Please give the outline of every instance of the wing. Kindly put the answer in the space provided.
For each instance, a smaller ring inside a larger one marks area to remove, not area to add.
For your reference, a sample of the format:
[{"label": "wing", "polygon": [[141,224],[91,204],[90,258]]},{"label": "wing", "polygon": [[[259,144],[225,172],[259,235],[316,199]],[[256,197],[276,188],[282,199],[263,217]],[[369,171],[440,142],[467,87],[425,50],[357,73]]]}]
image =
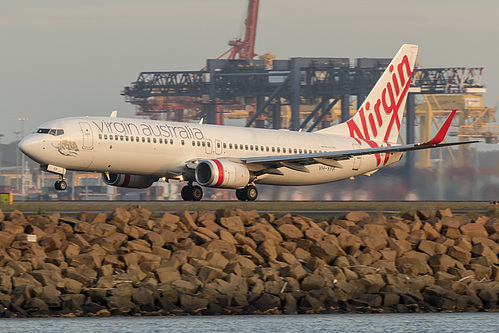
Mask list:
[{"label": "wing", "polygon": [[350,159],[352,157],[357,156],[387,153],[392,153],[443,147],[448,146],[476,143],[481,141],[468,141],[464,142],[442,143],[445,137],[453,120],[456,110],[453,110],[432,140],[422,143],[402,145],[394,145],[383,147],[357,149],[305,154],[283,155],[274,156],[252,157],[241,159],[251,170],[251,165],[259,165],[264,166],[269,173],[275,173],[279,174],[278,167],[287,167],[294,170],[305,172],[310,172],[305,166],[318,163],[341,168],[341,164],[338,161]]}]

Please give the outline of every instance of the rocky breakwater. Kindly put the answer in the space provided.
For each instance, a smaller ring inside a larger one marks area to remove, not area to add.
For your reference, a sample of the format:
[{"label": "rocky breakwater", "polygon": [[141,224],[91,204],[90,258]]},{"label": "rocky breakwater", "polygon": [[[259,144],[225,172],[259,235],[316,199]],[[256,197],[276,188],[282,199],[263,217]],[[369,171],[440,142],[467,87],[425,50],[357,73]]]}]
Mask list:
[{"label": "rocky breakwater", "polygon": [[80,213],[76,219],[55,214],[25,216],[17,210],[5,216],[0,210],[0,316],[4,317],[211,314],[362,312],[486,311],[498,309],[499,277],[498,260],[499,220],[495,218],[454,216],[448,209],[431,214],[419,211],[392,217],[353,212],[344,217],[315,222],[304,216],[259,214],[255,211],[203,211],[153,217],[150,212],[140,207],[117,208],[113,214]]}]

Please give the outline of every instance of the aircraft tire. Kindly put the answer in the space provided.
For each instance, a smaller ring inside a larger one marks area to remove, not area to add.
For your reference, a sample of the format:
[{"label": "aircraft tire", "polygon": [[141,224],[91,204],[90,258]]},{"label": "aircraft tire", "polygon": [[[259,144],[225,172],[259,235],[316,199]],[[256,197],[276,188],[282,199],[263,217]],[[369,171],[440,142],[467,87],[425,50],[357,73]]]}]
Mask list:
[{"label": "aircraft tire", "polygon": [[181,191],[181,196],[184,201],[193,201],[193,191],[192,186],[186,185],[188,186],[184,186]]},{"label": "aircraft tire", "polygon": [[63,191],[67,189],[67,185],[66,181],[62,180],[58,181],[56,181],[55,186],[54,184],[55,189],[59,191]]},{"label": "aircraft tire", "polygon": [[256,200],[258,196],[258,192],[257,188],[253,185],[250,185],[244,188],[244,190],[246,200],[250,201],[254,201]]},{"label": "aircraft tire", "polygon": [[237,189],[236,191],[236,195],[237,199],[241,201],[245,201],[247,200],[244,193],[244,189]]},{"label": "aircraft tire", "polygon": [[199,201],[202,199],[203,195],[203,191],[201,187],[196,185],[197,186],[192,186],[191,193],[191,200],[194,201]]}]

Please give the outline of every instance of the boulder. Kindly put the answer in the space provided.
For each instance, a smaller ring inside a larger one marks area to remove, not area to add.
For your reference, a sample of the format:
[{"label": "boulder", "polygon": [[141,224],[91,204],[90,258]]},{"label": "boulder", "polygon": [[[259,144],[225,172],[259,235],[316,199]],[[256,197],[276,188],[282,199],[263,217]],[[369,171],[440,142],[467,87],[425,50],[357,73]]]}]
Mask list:
[{"label": "boulder", "polygon": [[433,270],[435,273],[439,271],[445,272],[450,268],[455,266],[457,261],[449,256],[445,254],[438,254],[431,256],[428,261],[429,265],[433,268]]},{"label": "boulder", "polygon": [[240,216],[233,216],[231,217],[224,217],[220,218],[220,224],[227,229],[230,233],[234,234],[238,233],[244,235],[245,235],[246,231],[243,221]]},{"label": "boulder", "polygon": [[494,253],[484,242],[480,242],[478,243],[473,245],[472,249],[472,253],[478,256],[479,256],[483,257],[486,261],[486,265],[495,265],[499,264],[499,260],[496,253]]},{"label": "boulder", "polygon": [[424,253],[419,252],[415,251],[409,251],[402,256],[397,259],[397,266],[400,272],[405,274],[412,275],[427,274],[431,274],[432,272],[431,268],[428,265],[428,259],[430,256]]},{"label": "boulder", "polygon": [[320,289],[324,287],[325,283],[324,278],[319,275],[315,274],[311,274],[303,278],[303,279],[300,284],[301,288],[301,290],[306,291],[308,291]]},{"label": "boulder", "polygon": [[497,218],[491,218],[484,225],[486,229],[489,234],[498,233],[499,233],[499,219]]},{"label": "boulder", "polygon": [[421,240],[418,246],[418,251],[423,252],[429,255],[430,256],[432,256],[436,254],[444,254],[447,252],[447,248],[445,245],[428,240]]},{"label": "boulder", "polygon": [[290,240],[302,238],[304,237],[304,235],[295,225],[291,224],[284,224],[280,226],[279,225],[278,230],[281,234],[285,240]]},{"label": "boulder", "polygon": [[269,294],[263,294],[260,296],[253,302],[251,304],[256,310],[262,313],[269,312],[267,311],[274,310],[278,310],[281,308],[282,304],[280,298],[276,296]]},{"label": "boulder", "polygon": [[154,270],[157,280],[161,283],[166,283],[182,279],[179,272],[176,268],[172,267],[161,267]]},{"label": "boulder", "polygon": [[356,222],[358,222],[364,219],[369,217],[369,214],[365,212],[357,211],[353,211],[355,212],[350,212],[346,214],[344,218],[349,221]]},{"label": "boulder", "polygon": [[155,300],[159,298],[159,294],[157,292],[153,292],[151,289],[144,287],[137,287],[139,288],[134,288],[132,291],[132,301],[136,304],[140,306],[154,306],[155,302]]},{"label": "boulder", "polygon": [[464,265],[469,263],[471,259],[471,254],[470,250],[467,250],[459,246],[451,246],[448,250],[447,254],[451,257],[462,263]]},{"label": "boulder", "polygon": [[374,235],[370,236],[367,236],[362,239],[366,247],[367,248],[372,251],[379,251],[383,249],[387,246],[387,243],[386,238],[380,235]]},{"label": "boulder", "polygon": [[461,225],[460,229],[463,235],[465,235],[473,237],[488,237],[488,233],[484,225],[476,223],[467,223],[469,224]]},{"label": "boulder", "polygon": [[308,274],[307,271],[303,268],[301,264],[293,264],[295,265],[282,266],[280,269],[280,275],[284,277],[291,277],[299,281],[301,281]]},{"label": "boulder", "polygon": [[310,254],[319,258],[323,260],[327,263],[332,263],[337,256],[338,254],[338,245],[329,240],[324,240],[326,241],[319,241],[312,245],[310,249]]},{"label": "boulder", "polygon": [[180,304],[181,308],[187,311],[193,312],[195,313],[207,308],[208,306],[209,300],[203,298],[199,296],[195,296],[185,294],[180,297]]},{"label": "boulder", "polygon": [[446,208],[448,209],[443,209],[437,210],[436,215],[436,217],[440,218],[447,217],[453,217],[453,216],[452,212],[450,208]]},{"label": "boulder", "polygon": [[115,210],[112,214],[112,220],[118,223],[124,223],[124,224],[128,223],[131,217],[131,214],[126,209],[122,207],[119,207],[115,209]]}]

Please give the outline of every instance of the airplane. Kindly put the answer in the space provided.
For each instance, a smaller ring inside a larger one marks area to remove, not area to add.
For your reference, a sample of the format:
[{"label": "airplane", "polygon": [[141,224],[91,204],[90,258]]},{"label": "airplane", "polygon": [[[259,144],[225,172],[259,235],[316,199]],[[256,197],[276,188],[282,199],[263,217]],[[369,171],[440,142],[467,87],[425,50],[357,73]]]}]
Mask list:
[{"label": "airplane", "polygon": [[203,187],[235,189],[237,198],[242,201],[255,201],[259,192],[254,184],[265,184],[295,186],[326,183],[363,175],[371,175],[381,168],[398,162],[405,151],[434,148],[471,143],[479,141],[443,143],[456,111],[450,114],[433,139],[422,143],[399,145],[397,141],[418,50],[418,45],[404,44],[395,56],[354,116],[346,122],[312,132],[302,132],[236,127],[124,118],[118,118],[115,110],[109,117],[76,117],[59,119],[43,124],[19,143],[19,150],[38,163],[42,170],[59,175],[59,179],[55,184],[56,190],[66,190],[65,174],[67,170],[94,172],[102,173],[103,182],[109,185],[130,188],[147,188],[160,179],[186,181],[187,185],[180,190],[182,199],[188,201],[200,201],[203,196]]}]

